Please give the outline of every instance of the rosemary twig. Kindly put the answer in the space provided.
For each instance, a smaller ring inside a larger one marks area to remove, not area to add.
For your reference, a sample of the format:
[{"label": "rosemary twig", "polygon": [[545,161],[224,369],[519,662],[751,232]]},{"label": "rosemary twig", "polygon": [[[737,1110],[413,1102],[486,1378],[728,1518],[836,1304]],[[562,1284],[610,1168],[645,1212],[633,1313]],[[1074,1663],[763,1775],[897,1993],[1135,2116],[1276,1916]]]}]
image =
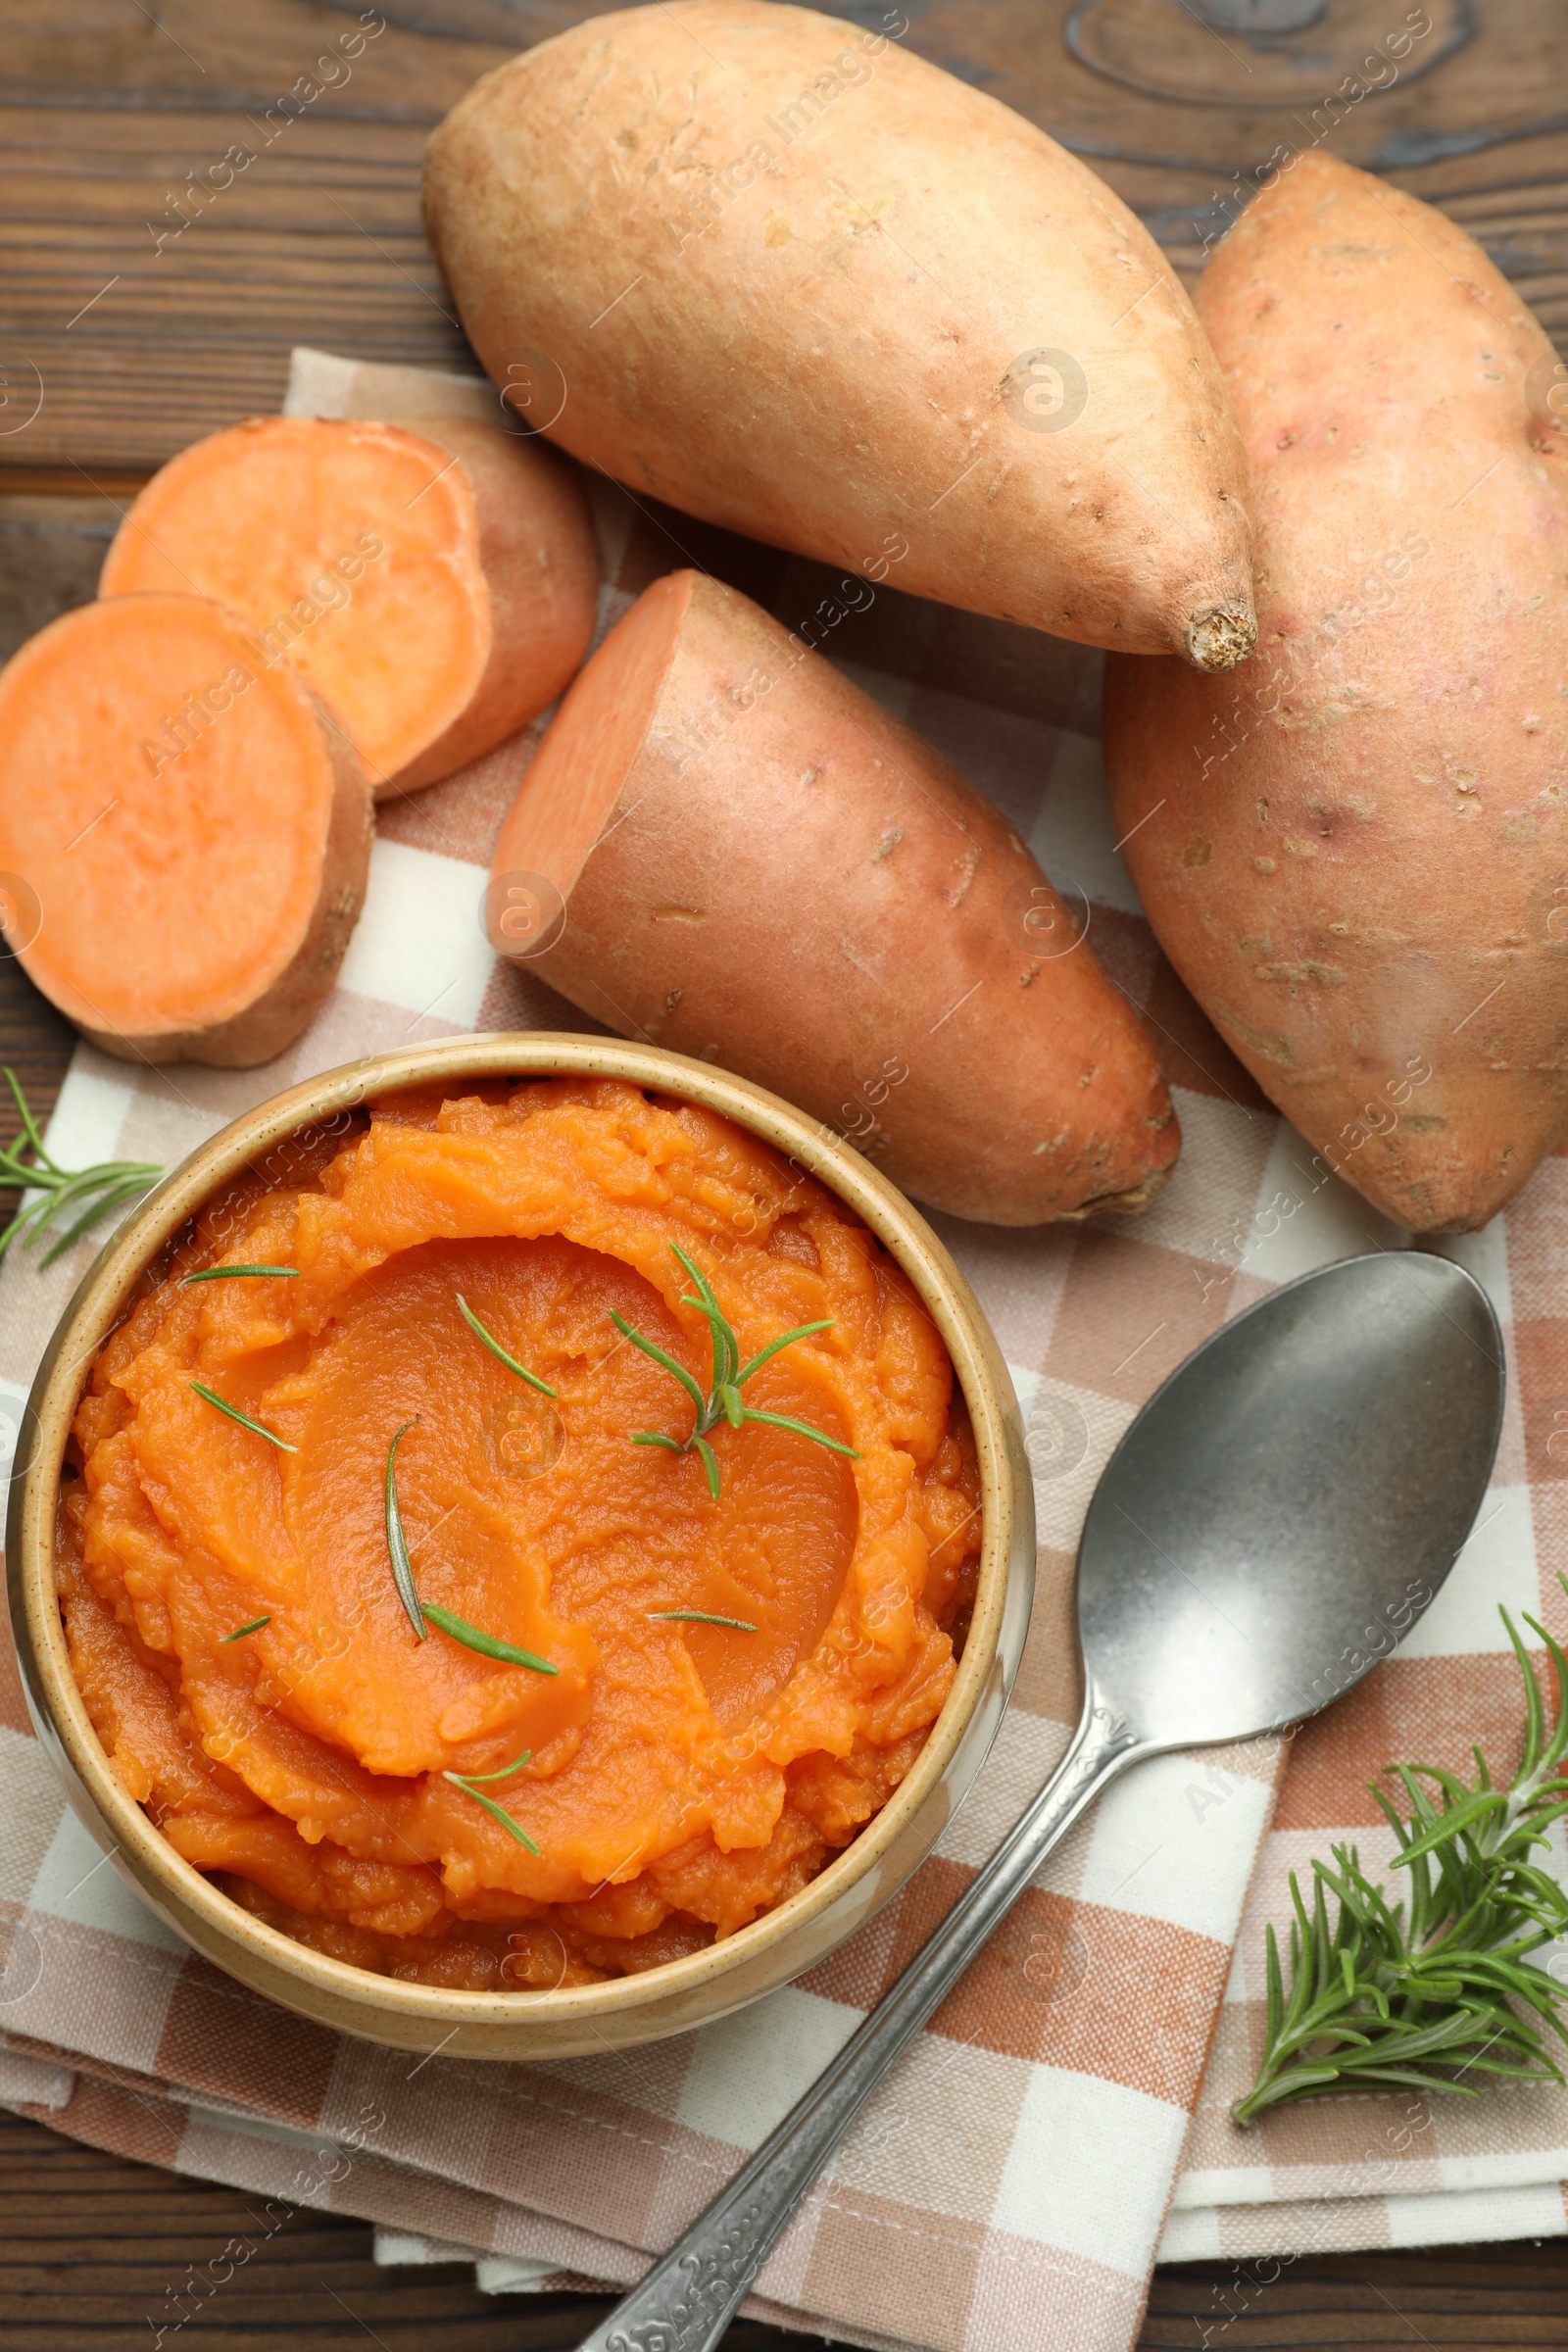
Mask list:
[{"label": "rosemary twig", "polygon": [[486,1348],[512,1372],[545,1396],[554,1398],[558,1394],[556,1389],[528,1369],[501,1345],[472,1311],[462,1294],[455,1294],[459,1307],[466,1321]]},{"label": "rosemary twig", "polygon": [[403,1530],[395,1481],[395,1458],[399,1441],[416,1422],[411,1420],[398,1429],[389,1446],[384,1478],[384,1518],[386,1543],[398,1594],[417,1639],[422,1642],[428,1639],[428,1632],[414,1583],[412,1566]]},{"label": "rosemary twig", "polygon": [[1396,1767],[1409,1819],[1374,1785],[1373,1792],[1398,1840],[1393,1866],[1408,1873],[1407,1893],[1393,1901],[1363,1872],[1354,1845],[1335,1845],[1332,1864],[1316,1859],[1310,1909],[1293,1874],[1288,1991],[1273,1927],[1266,1930],[1267,2040],[1258,2078],[1233,2114],[1244,2126],[1272,2107],[1314,2094],[1402,2088],[1475,2096],[1471,2074],[1529,2082],[1564,2081],[1562,2069],[1531,2016],[1568,2041],[1555,2010],[1568,1990],[1530,1960],[1529,1954],[1568,1932],[1568,1893],[1528,1858],[1568,1806],[1568,1656],[1533,1617],[1524,1621],[1545,1645],[1555,1686],[1555,1721],[1548,1738],[1543,1705],[1522,1639],[1505,1609],[1499,1610],[1524,1680],[1526,1722],[1522,1756],[1511,1785],[1496,1787],[1478,1747],[1474,1786],[1436,1765]]},{"label": "rosemary twig", "polygon": [[224,1279],[246,1277],[297,1277],[300,1270],[292,1266],[266,1264],[219,1264],[195,1271],[181,1278],[181,1286]]},{"label": "rosemary twig", "polygon": [[487,1633],[452,1612],[427,1601],[420,1601],[423,1617],[455,1641],[476,1652],[504,1662],[524,1666],[540,1673],[553,1676],[559,1674],[560,1668],[533,1653]]},{"label": "rosemary twig", "polygon": [[696,1285],[698,1296],[682,1295],[682,1302],[698,1309],[708,1322],[711,1338],[712,1361],[710,1391],[706,1396],[693,1376],[679,1363],[612,1309],[611,1319],[623,1335],[676,1379],[691,1397],[696,1413],[693,1429],[683,1442],[658,1432],[634,1432],[632,1444],[660,1446],[677,1452],[696,1451],[702,1460],[710,1496],[718,1500],[721,1486],[717,1461],[706,1437],[722,1420],[735,1429],[748,1422],[786,1429],[852,1459],[859,1459],[857,1449],[795,1418],[747,1407],[740,1391],[755,1372],[783,1348],[808,1336],[832,1328],[832,1318],[809,1322],[778,1336],[742,1366],[737,1334],[721,1310],[712,1290],[692,1258],[676,1245],[670,1244],[673,1253]]},{"label": "rosemary twig", "polygon": [[427,1640],[429,1622],[452,1639],[474,1651],[500,1661],[520,1665],[551,1677],[560,1673],[559,1667],[529,1651],[490,1634],[441,1606],[421,1601],[415,1585],[412,1564],[404,1533],[395,1477],[396,1452],[400,1439],[416,1422],[411,1419],[395,1433],[388,1449],[384,1481],[384,1510],[386,1543],[397,1592],[418,1641]]},{"label": "rosemary twig", "polygon": [[204,1384],[191,1379],[187,1384],[195,1394],[239,1425],[267,1440],[278,1449],[293,1452],[298,1450],[296,1446],[246,1414]]},{"label": "rosemary twig", "polygon": [[270,1613],[257,1617],[220,1638],[220,1642],[224,1644],[235,1642],[270,1624]]},{"label": "rosemary twig", "polygon": [[531,1760],[533,1750],[523,1751],[507,1765],[492,1773],[458,1776],[459,1785],[470,1789],[475,1785],[486,1785],[508,1778]]},{"label": "rosemary twig", "polygon": [[692,1609],[670,1609],[648,1612],[650,1618],[672,1621],[700,1623],[751,1632],[760,1630],[755,1623],[723,1615]]},{"label": "rosemary twig", "polygon": [[[141,1198],[164,1173],[162,1164],[108,1160],[78,1171],[65,1170],[48,1152],[20,1084],[10,1066],[2,1070],[24,1132],[16,1143],[0,1148],[0,1188],[15,1187],[40,1195],[29,1206],[22,1207],[0,1234],[0,1255],[20,1237],[31,1249],[43,1233],[73,1211],[77,1212],[40,1261],[47,1267],[99,1220]],[[31,1151],[31,1158],[23,1158],[24,1150]]]},{"label": "rosemary twig", "polygon": [[514,1839],[537,1858],[542,1850],[509,1812],[496,1801],[483,1793],[478,1784],[504,1778],[529,1760],[530,1750],[525,1752],[512,1764],[495,1774],[464,1776],[447,1770],[442,1777],[477,1803],[503,1827]]}]

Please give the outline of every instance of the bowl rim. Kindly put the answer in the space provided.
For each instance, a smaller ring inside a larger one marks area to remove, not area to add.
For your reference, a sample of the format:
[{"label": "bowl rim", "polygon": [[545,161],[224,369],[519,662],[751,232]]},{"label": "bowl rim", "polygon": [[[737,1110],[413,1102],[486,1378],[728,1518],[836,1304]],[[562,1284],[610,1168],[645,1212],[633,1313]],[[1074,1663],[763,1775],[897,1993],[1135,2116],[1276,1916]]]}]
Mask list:
[{"label": "bowl rim", "polygon": [[[583,2024],[692,1993],[806,1926],[874,1869],[931,1800],[988,1687],[1007,1592],[1015,1504],[1005,1427],[1016,1406],[1001,1352],[969,1285],[920,1211],[835,1131],[745,1078],[660,1047],[562,1032],[500,1030],[367,1055],[297,1084],[243,1112],[188,1154],[129,1215],[87,1269],[46,1348],[23,1417],[7,1525],[8,1591],[24,1691],[47,1753],[91,1802],[83,1822],[185,1940],[222,1967],[222,1947],[235,1944],[287,1979],[304,1982],[321,2003],[435,2028]],[[973,1612],[956,1677],[914,1763],[885,1805],[804,1887],[730,1936],[676,1960],[589,1985],[466,1991],[386,1977],[318,1952],[247,1912],[175,1850],[119,1780],[93,1726],[70,1661],[53,1573],[56,1504],[67,1439],[94,1358],[158,1251],[220,1186],[292,1135],[379,1096],[421,1083],[501,1077],[608,1077],[686,1100],[726,1116],[796,1160],[861,1218],[908,1276],[948,1348],[974,1429],[981,1487],[982,1545]],[[189,1911],[207,1932],[198,1941],[180,1914]]]}]

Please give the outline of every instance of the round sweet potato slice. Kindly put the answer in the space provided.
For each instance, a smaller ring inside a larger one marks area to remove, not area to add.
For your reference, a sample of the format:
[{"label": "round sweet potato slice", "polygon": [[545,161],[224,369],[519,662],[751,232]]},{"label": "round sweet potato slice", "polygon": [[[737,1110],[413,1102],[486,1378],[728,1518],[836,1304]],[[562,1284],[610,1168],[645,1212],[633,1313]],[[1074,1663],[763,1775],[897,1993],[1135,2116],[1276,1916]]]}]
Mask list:
[{"label": "round sweet potato slice", "polygon": [[301,1032],[330,989],[364,897],[371,829],[369,785],[350,741],[320,701],[289,664],[257,664],[244,619],[207,599],[147,593],[101,601],[65,614],[24,646],[0,675],[0,876],[9,941],[35,984],[98,1045],[121,1057],[245,1067],[270,1059]]},{"label": "round sweet potato slice", "polygon": [[253,418],[195,444],[164,466],[138,497],[114,539],[100,581],[103,596],[148,590],[208,595],[247,616],[259,662],[289,661],[336,712],[384,799],[436,781],[505,740],[559,695],[584,656],[596,617],[598,563],[582,494],[566,464],[551,451],[473,418],[421,416],[416,429],[372,419]]}]

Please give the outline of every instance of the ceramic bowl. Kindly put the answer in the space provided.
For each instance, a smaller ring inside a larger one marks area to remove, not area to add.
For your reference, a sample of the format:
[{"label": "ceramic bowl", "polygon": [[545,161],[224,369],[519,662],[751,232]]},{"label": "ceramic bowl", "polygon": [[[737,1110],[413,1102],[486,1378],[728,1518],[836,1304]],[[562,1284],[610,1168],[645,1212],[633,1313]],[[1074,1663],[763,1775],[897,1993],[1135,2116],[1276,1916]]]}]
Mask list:
[{"label": "ceramic bowl", "polygon": [[[1032,1488],[1012,1388],[995,1342],[967,1283],[917,1209],[839,1136],[760,1088],[712,1066],[652,1047],[544,1032],[465,1037],[362,1060],[295,1087],[244,1114],[189,1156],[140,1205],[95,1260],[53,1336],[29,1398],[11,1492],[7,1544],[10,1607],[29,1707],[78,1815],[153,1911],[202,1955],[251,1988],[326,2027],[406,2050],[503,2060],[563,2057],[662,2037],[715,2019],[803,1974],[866,1922],[925,1858],[976,1777],[1002,1719],[1027,1628],[1035,1560]],[[949,1348],[973,1424],[982,1489],[983,1549],[972,1621],[955,1684],[916,1762],[884,1809],[803,1889],[722,1942],[629,1978],[555,1990],[462,1991],[380,1977],[317,1953],[256,1920],[178,1855],[113,1774],[73,1676],[56,1596],[52,1557],[57,1494],[67,1438],[95,1351],[167,1244],[213,1194],[287,1139],[394,1087],[562,1074],[608,1076],[691,1102],[732,1119],[807,1166],[873,1231],[907,1274]]]}]

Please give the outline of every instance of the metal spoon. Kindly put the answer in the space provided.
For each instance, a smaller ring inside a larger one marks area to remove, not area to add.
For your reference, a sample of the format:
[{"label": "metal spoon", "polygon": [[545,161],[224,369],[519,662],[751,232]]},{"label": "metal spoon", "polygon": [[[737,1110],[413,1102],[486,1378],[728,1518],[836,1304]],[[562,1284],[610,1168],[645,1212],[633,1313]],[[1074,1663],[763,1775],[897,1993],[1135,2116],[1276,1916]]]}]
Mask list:
[{"label": "metal spoon", "polygon": [[1469,1533],[1486,1489],[1499,1434],[1504,1383],[1501,1334],[1486,1293],[1454,1263],[1415,1251],[1352,1258],[1300,1278],[1236,1318],[1186,1359],[1132,1422],[1102,1476],[1086,1520],[1077,1562],[1077,1612],[1086,1672],[1083,1716],[1061,1764],[904,1974],[813,2085],[684,2236],[584,2341],[580,2352],[711,2352],[789,2218],[861,2106],[1068,1829],[1110,1780],[1137,1760],[1171,1749],[1238,1740],[1298,1722],[1357,1683],[1430,1605]]}]

